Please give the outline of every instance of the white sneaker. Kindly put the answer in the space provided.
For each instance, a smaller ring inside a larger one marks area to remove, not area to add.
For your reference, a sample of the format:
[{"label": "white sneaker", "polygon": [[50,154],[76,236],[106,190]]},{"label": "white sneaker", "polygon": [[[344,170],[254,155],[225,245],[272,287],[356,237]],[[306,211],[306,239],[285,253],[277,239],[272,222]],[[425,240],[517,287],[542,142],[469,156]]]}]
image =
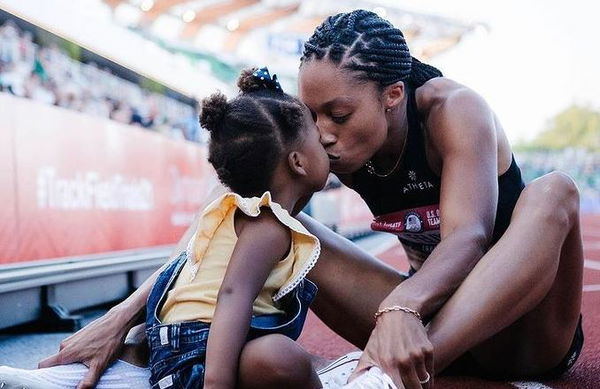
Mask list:
[{"label": "white sneaker", "polygon": [[0,366],[0,389],[24,389],[22,388],[30,389],[62,389],[62,387],[53,384],[39,377],[35,374],[33,374],[34,370],[29,370],[14,368],[6,366]]},{"label": "white sneaker", "polygon": [[[61,365],[48,368],[30,370],[0,366],[0,389],[75,389],[89,369],[83,364],[75,363],[77,364]],[[150,375],[149,369],[136,366],[120,360],[117,360],[104,372],[95,389],[150,389],[149,379]]]},{"label": "white sneaker", "polygon": [[348,380],[348,378],[355,369],[362,354],[361,350],[344,355],[325,367],[317,371],[317,373],[320,379],[324,389],[335,389],[340,388],[346,384]]},{"label": "white sneaker", "polygon": [[391,378],[386,374],[382,372],[380,368],[373,366],[364,373],[359,376],[348,384],[340,387],[346,389],[397,389]]}]

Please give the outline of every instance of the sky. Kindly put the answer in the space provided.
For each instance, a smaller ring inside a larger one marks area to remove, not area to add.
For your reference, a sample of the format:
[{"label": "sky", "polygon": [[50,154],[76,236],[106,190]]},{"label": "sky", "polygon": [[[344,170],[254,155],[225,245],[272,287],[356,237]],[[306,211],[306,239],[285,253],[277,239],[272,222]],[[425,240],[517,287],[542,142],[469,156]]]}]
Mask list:
[{"label": "sky", "polygon": [[457,47],[432,59],[431,64],[437,66],[449,77],[472,88],[484,97],[499,117],[510,140],[516,142],[532,138],[546,127],[549,119],[572,104],[586,105],[600,109],[600,8],[600,2],[592,0],[571,0],[567,1],[547,0],[509,0],[497,1],[449,0],[379,0],[384,5],[391,5],[404,9],[449,17],[464,21],[481,23],[489,27],[468,35]]}]

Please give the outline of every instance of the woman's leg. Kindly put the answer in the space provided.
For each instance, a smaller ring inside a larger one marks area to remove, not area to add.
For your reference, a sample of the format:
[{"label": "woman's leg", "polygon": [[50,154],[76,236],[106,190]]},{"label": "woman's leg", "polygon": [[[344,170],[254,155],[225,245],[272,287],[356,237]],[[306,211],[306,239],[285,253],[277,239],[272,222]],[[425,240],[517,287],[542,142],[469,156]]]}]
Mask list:
[{"label": "woman's leg", "polygon": [[240,356],[238,386],[242,389],[277,389],[281,388],[296,389],[302,389],[321,388],[322,386],[316,371],[313,367],[311,355],[295,342],[286,336],[276,334],[260,337],[249,342],[245,345]]},{"label": "woman's leg", "polygon": [[[529,184],[519,199],[507,232],[478,263],[462,285],[432,320],[428,331],[435,349],[436,371],[440,371],[466,351],[471,350],[479,363],[491,372],[519,375],[537,374],[555,366],[565,355],[572,341],[580,311],[581,299],[583,258],[578,215],[578,192],[571,179],[559,173],[551,173]],[[337,333],[360,348],[364,347],[373,327],[372,316],[379,304],[404,278],[401,274],[307,216],[302,214],[299,218],[307,228],[321,239],[323,253],[309,276],[320,288],[312,308],[323,321]]]},{"label": "woman's leg", "polygon": [[317,284],[319,289],[316,298],[311,307],[320,319],[338,334],[361,349],[365,346],[374,325],[373,315],[377,310],[380,303],[396,286],[406,278],[403,274],[379,260],[348,240],[335,233],[305,214],[301,214],[297,217],[309,231],[319,237],[321,244],[321,254],[316,265],[308,275],[309,279]]},{"label": "woman's leg", "polygon": [[505,234],[478,263],[456,292],[436,315],[430,324],[429,335],[435,350],[435,368],[437,373],[469,349],[478,364],[490,373],[505,376],[528,376],[542,373],[554,367],[563,359],[571,344],[579,317],[581,304],[583,257],[579,223],[577,190],[571,179],[561,173],[551,173],[529,184],[519,199],[509,227]]}]

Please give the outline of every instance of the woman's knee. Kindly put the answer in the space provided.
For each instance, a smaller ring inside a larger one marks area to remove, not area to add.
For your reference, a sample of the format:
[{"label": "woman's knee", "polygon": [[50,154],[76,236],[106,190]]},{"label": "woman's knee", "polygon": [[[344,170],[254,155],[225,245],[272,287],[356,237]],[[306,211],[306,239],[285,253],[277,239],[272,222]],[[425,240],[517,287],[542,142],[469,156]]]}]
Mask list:
[{"label": "woman's knee", "polygon": [[305,351],[294,341],[282,335],[268,335],[248,342],[242,351],[240,359],[240,380],[242,388],[293,387],[301,387],[309,382],[314,373],[309,354]]},{"label": "woman's knee", "polygon": [[556,223],[559,225],[571,225],[578,220],[579,214],[579,191],[574,181],[566,174],[558,171],[554,171],[543,176],[531,182],[527,186],[523,192],[523,196],[528,200],[528,204],[533,207],[535,211],[533,213],[544,218],[546,223]]}]

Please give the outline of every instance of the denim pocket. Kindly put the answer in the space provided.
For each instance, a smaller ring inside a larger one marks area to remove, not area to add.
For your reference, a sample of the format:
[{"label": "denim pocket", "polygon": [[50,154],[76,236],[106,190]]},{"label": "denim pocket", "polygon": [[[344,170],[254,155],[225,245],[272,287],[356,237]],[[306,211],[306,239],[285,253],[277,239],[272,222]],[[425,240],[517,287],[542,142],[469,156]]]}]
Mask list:
[{"label": "denim pocket", "polygon": [[[155,356],[158,358],[151,360],[150,371],[151,369],[151,379],[153,382],[157,382],[164,377],[185,369],[189,366],[197,364],[204,364],[206,353],[206,347],[198,347],[197,349],[182,353],[175,353],[168,356],[164,354]],[[155,363],[151,363],[156,360],[159,360]]]},{"label": "denim pocket", "polygon": [[176,382],[179,382],[181,389],[194,389],[203,387],[204,379],[204,375],[205,369],[204,364],[200,363],[196,363],[181,370],[176,373]]},{"label": "denim pocket", "polygon": [[202,388],[204,383],[204,376],[205,368],[203,363],[196,363],[184,367],[170,374],[165,375],[156,380],[156,383],[152,384],[152,389],[195,389]]}]

